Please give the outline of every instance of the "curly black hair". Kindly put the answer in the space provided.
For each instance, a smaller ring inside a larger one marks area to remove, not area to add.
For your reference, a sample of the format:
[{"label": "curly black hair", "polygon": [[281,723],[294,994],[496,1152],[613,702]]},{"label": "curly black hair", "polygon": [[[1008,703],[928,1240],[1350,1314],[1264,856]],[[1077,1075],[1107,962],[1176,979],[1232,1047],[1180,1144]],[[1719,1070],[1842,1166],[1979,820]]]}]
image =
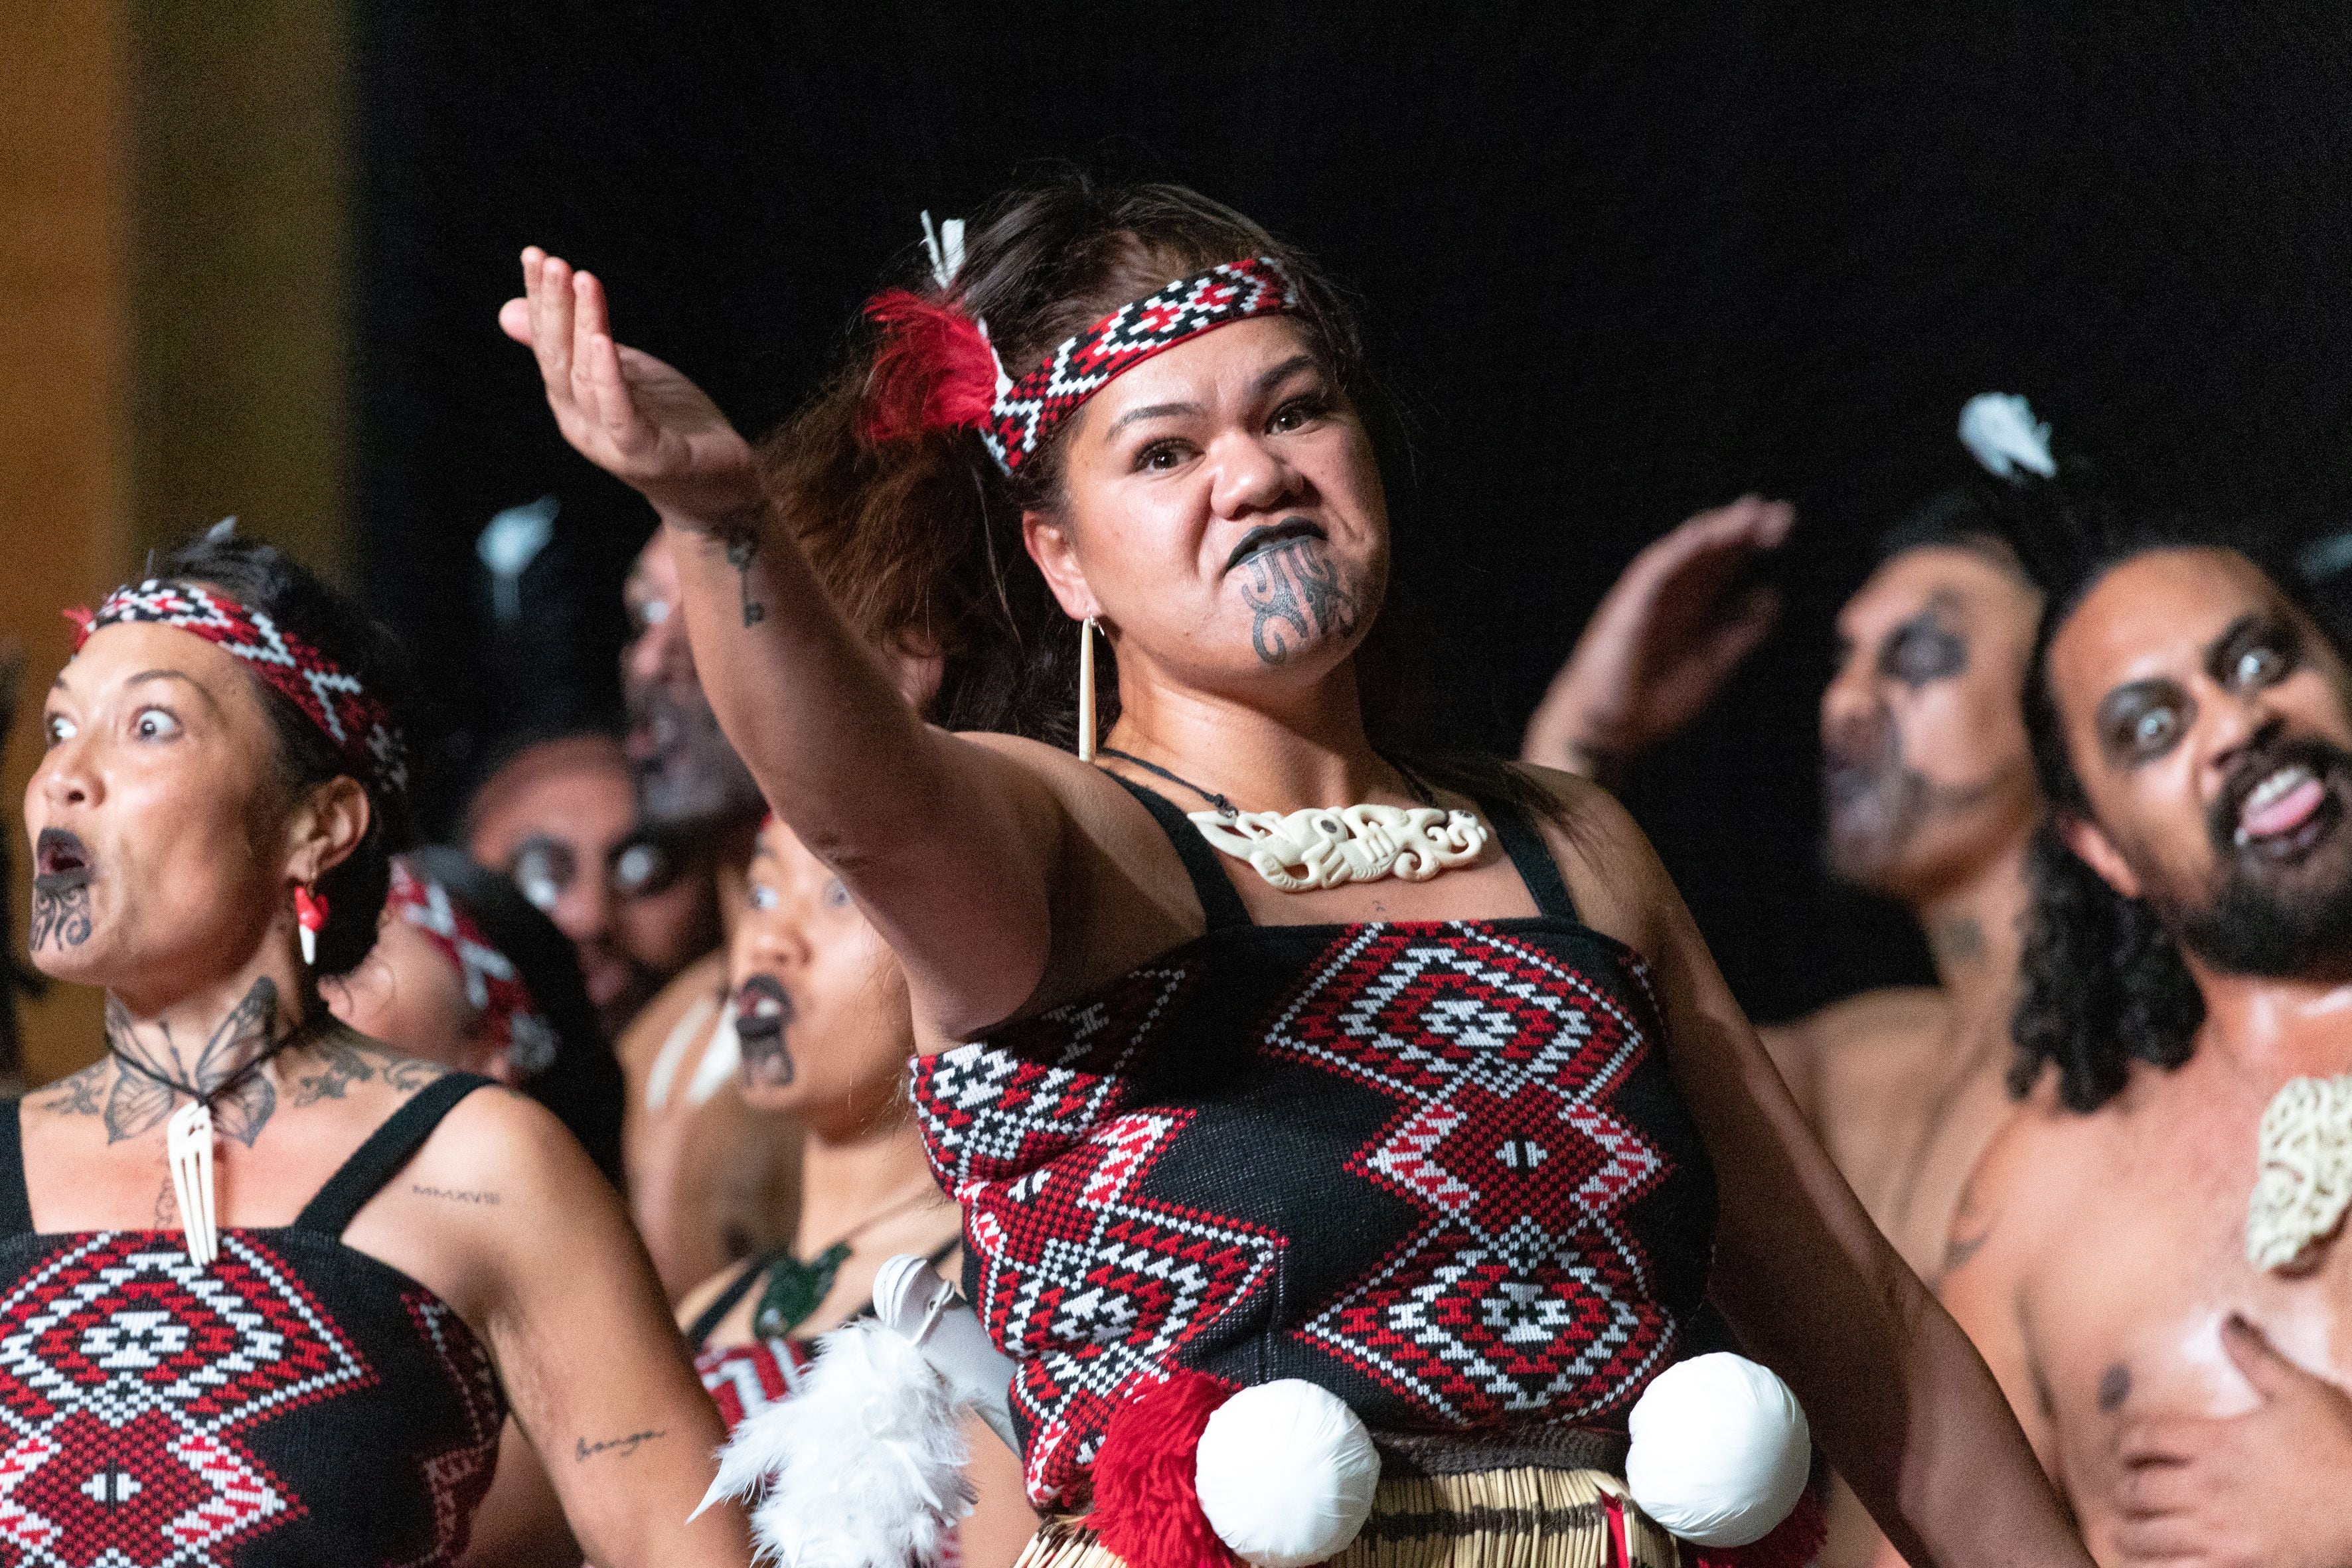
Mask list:
[{"label": "curly black hair", "polygon": [[2106,574],[2137,555],[2168,549],[2222,548],[2247,558],[2328,636],[2299,574],[2288,567],[2269,531],[2242,519],[2126,521],[2112,511],[2078,504],[2074,528],[2043,531],[2042,540],[2065,538],[2071,548],[2038,552],[2034,563],[2046,596],[2028,669],[2023,717],[2050,816],[2034,838],[2028,861],[2031,900],[2021,966],[2021,996],[2011,1027],[2016,1053],[2007,1082],[2021,1098],[2053,1066],[2060,1100],[2074,1112],[2094,1111],[2124,1088],[2132,1060],[2170,1069],[2189,1060],[2206,1007],[2171,933],[2147,901],[2124,898],[2073,853],[2060,834],[2065,819],[2091,819],[2090,804],[2073,766],[2048,675],[2049,650],[2056,635]]}]

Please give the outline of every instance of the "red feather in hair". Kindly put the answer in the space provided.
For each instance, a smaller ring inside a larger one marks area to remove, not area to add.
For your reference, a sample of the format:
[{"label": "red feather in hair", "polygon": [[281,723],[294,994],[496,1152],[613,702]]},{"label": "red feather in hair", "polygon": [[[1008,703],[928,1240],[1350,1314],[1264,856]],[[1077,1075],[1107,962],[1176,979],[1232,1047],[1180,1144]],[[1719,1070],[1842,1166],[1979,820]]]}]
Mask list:
[{"label": "red feather in hair", "polygon": [[883,335],[867,384],[863,434],[870,442],[888,442],[937,429],[977,427],[985,422],[993,408],[999,370],[996,357],[979,322],[953,304],[925,299],[905,289],[889,289],[868,302],[864,312],[882,329]]}]

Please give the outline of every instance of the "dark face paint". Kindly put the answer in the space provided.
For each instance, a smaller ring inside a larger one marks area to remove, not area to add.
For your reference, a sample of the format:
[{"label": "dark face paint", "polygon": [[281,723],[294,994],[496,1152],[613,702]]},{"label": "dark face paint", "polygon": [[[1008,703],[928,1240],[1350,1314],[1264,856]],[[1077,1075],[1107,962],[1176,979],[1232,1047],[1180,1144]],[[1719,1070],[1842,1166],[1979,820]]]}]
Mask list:
[{"label": "dark face paint", "polygon": [[[1865,720],[1847,725],[1829,741],[1823,769],[1824,808],[1829,828],[1828,854],[1832,871],[1846,880],[1869,884],[1898,858],[1927,816],[1936,811],[1963,808],[1982,797],[1983,788],[1940,786],[1907,765],[1899,719],[1884,701],[1875,703]],[[1931,606],[1894,627],[1880,644],[1875,661],[1879,674],[1915,691],[1966,673],[1970,655],[1966,640]]]},{"label": "dark face paint", "polygon": [[744,982],[738,991],[736,1028],[744,1076],[753,1085],[778,1089],[793,1082],[796,1071],[785,1040],[794,1009],[789,995],[777,979],[763,973],[754,973]]}]

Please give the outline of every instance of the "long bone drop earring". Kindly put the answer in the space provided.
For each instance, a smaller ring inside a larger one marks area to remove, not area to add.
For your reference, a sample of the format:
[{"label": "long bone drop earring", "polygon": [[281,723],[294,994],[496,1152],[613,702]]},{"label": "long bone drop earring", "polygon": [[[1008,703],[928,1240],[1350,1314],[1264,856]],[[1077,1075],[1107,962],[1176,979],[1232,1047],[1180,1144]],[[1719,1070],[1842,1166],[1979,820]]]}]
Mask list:
[{"label": "long bone drop earring", "polygon": [[1094,637],[1099,626],[1096,616],[1088,616],[1082,620],[1079,672],[1077,757],[1082,761],[1090,762],[1095,755],[1097,736],[1097,704]]}]

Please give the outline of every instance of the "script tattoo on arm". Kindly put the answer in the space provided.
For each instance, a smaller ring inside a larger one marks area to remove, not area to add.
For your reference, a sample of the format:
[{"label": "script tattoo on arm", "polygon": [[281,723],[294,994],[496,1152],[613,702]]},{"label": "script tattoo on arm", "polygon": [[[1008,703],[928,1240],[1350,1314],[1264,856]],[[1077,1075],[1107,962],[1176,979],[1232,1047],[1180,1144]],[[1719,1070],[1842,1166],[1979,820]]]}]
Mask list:
[{"label": "script tattoo on arm", "polygon": [[1339,569],[1317,541],[1299,537],[1250,557],[1244,596],[1254,611],[1253,638],[1255,654],[1267,665],[1280,665],[1314,637],[1331,638],[1351,635],[1360,620],[1361,609],[1355,588],[1340,581]]},{"label": "script tattoo on arm", "polygon": [[608,1453],[624,1459],[632,1457],[642,1444],[666,1436],[666,1429],[649,1429],[630,1434],[624,1436],[593,1443],[582,1436],[575,1439],[575,1464]]},{"label": "script tattoo on arm", "polygon": [[760,546],[757,533],[746,531],[730,538],[726,547],[728,563],[738,570],[740,586],[742,623],[747,628],[758,625],[766,616],[765,606],[753,598],[750,578],[751,566],[758,555]]},{"label": "script tattoo on arm", "polygon": [[[168,1022],[159,1022],[151,1032],[160,1040],[160,1054],[131,1023],[126,1008],[110,996],[107,1006],[107,1034],[113,1051],[152,1065],[159,1072],[207,1091],[223,1083],[268,1046],[278,1017],[278,992],[274,981],[264,975],[214,1028],[190,1070],[183,1061]],[[169,1118],[178,1096],[174,1089],[164,1083],[116,1061],[114,1080],[103,1110],[110,1143],[139,1136]],[[212,1102],[215,1129],[250,1148],[277,1107],[276,1092],[266,1074],[256,1072]]]},{"label": "script tattoo on arm", "polygon": [[28,950],[37,952],[48,945],[62,949],[78,946],[87,941],[91,931],[89,886],[85,883],[50,889],[36,886],[33,890],[28,931]]}]

